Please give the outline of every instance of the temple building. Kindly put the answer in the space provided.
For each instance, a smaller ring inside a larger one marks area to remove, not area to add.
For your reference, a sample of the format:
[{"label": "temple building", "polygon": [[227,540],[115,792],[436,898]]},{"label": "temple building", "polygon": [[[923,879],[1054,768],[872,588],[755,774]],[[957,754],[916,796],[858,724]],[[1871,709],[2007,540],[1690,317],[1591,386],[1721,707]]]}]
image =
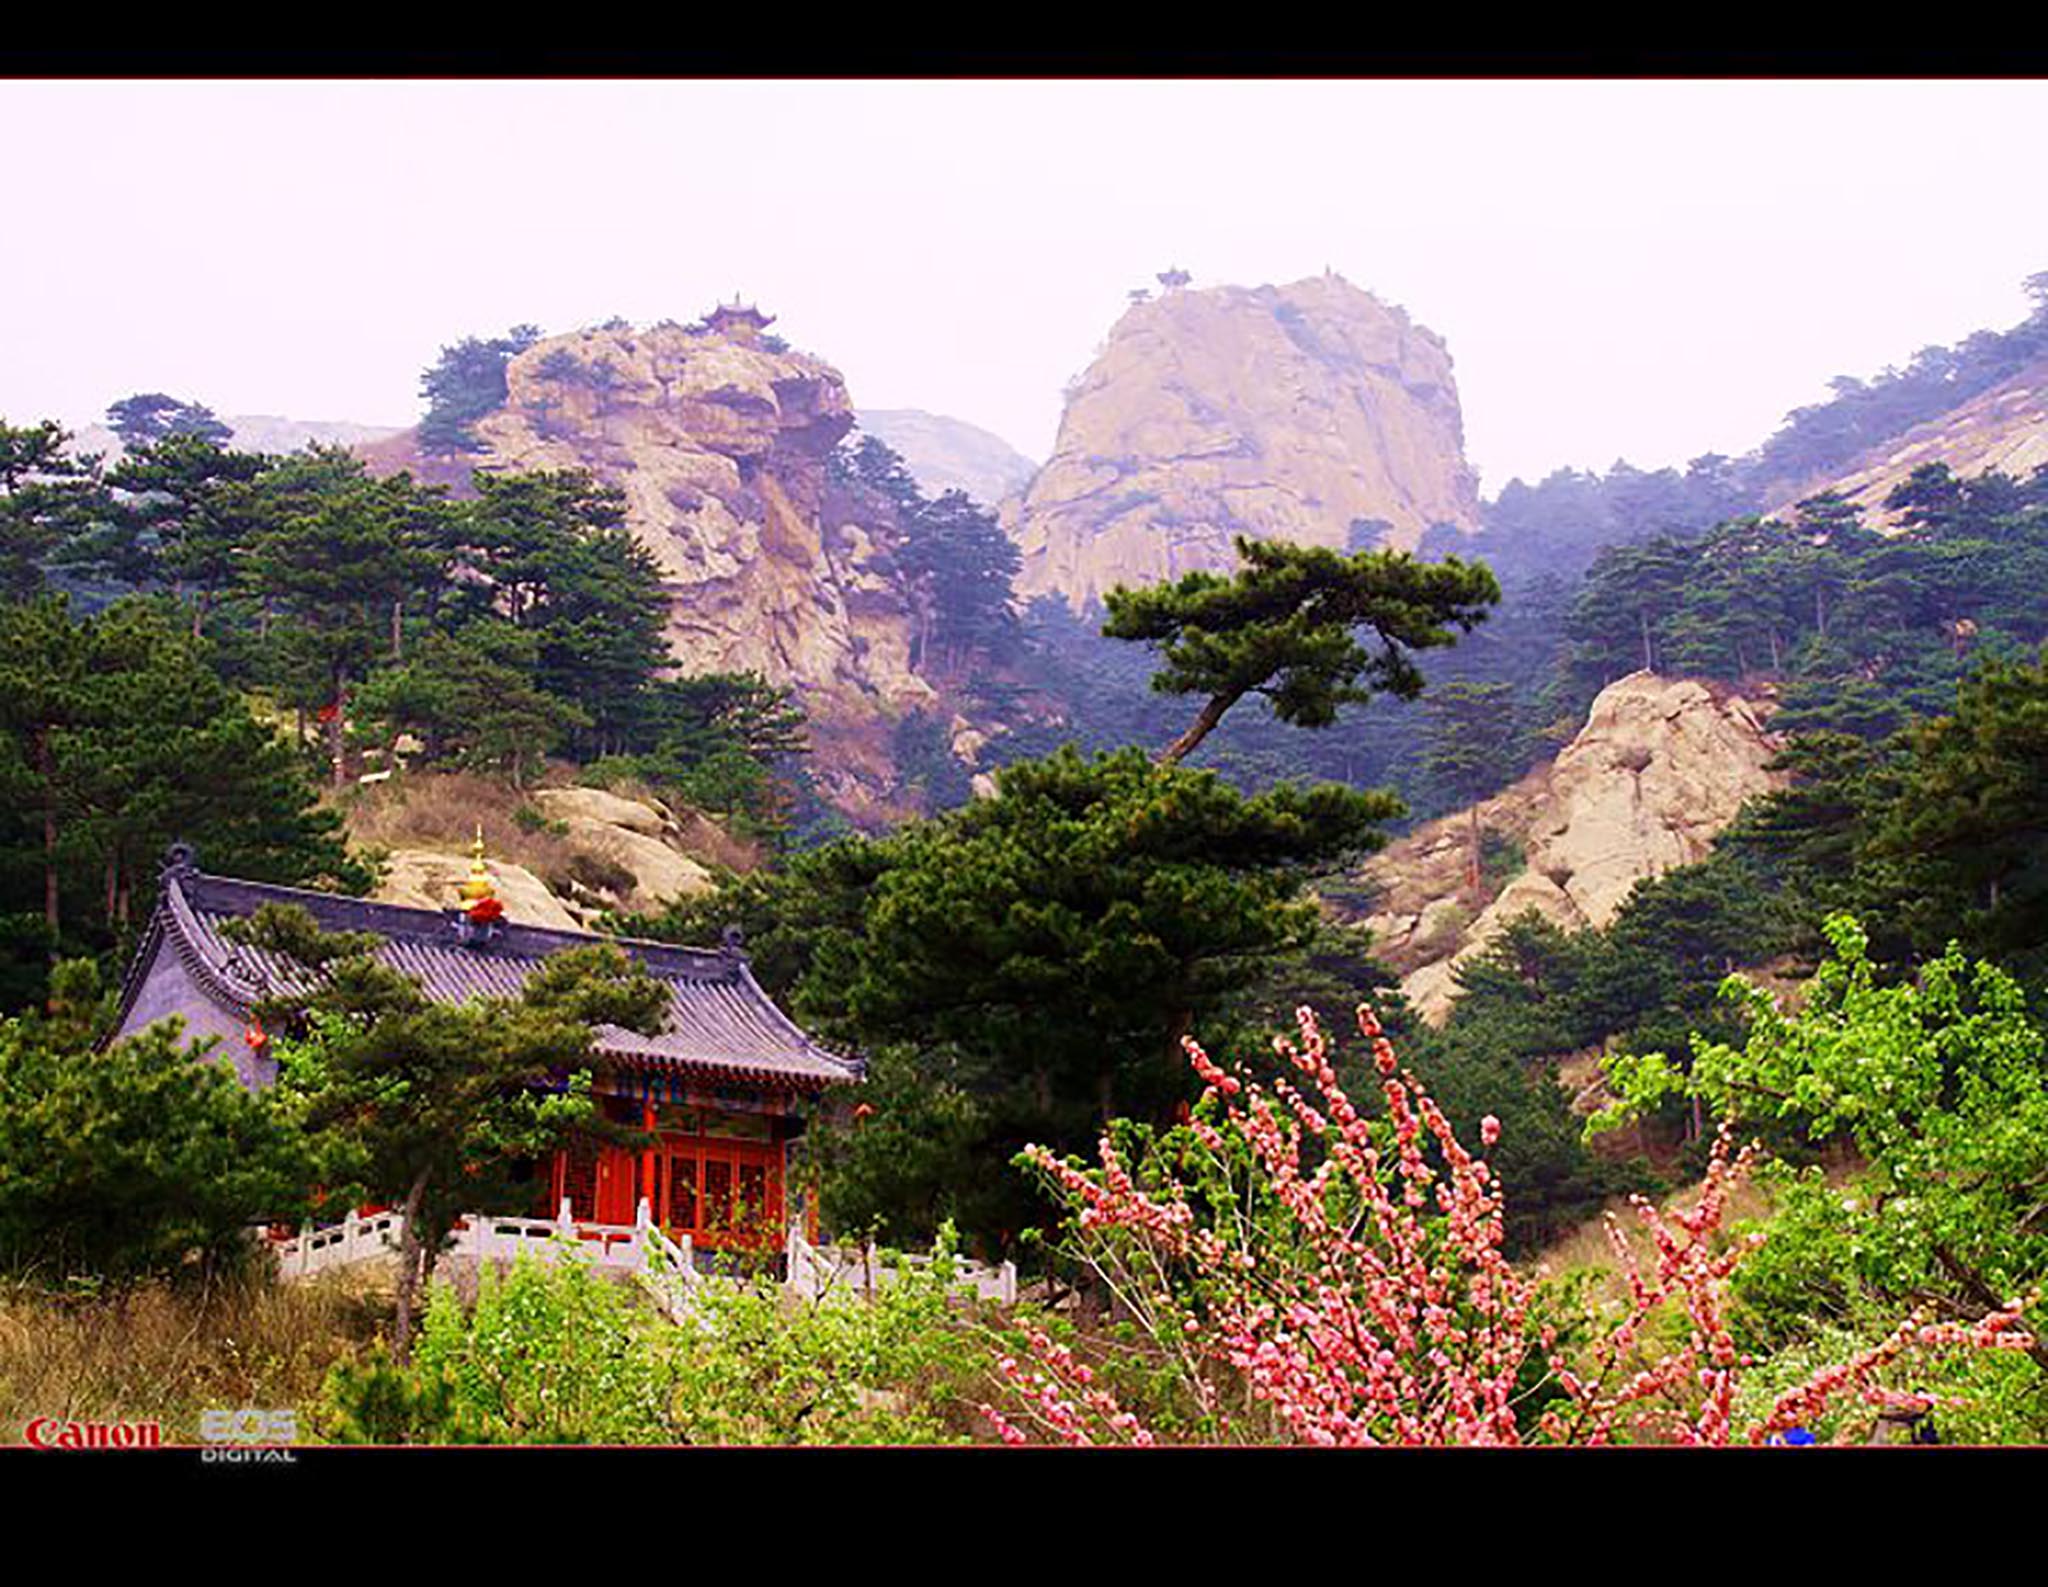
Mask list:
[{"label": "temple building", "polygon": [[731,305],[719,304],[704,317],[703,323],[709,330],[744,345],[752,345],[765,328],[774,322],[776,316],[765,314],[754,306],[742,304],[737,298]]},{"label": "temple building", "polygon": [[483,858],[480,834],[460,902],[439,912],[204,874],[188,846],[172,848],[157,905],[123,989],[117,1038],[176,1015],[193,1040],[219,1039],[210,1056],[228,1062],[251,1089],[271,1084],[278,1071],[254,1009],[305,973],[274,955],[229,941],[220,928],[270,902],[302,906],[325,932],[370,932],[384,939],[377,957],[412,977],[437,1002],[517,995],[529,974],[551,954],[604,941],[614,944],[670,988],[666,1028],[651,1037],[604,1025],[593,1033],[593,1089],[606,1117],[657,1136],[644,1150],[589,1140],[536,1165],[532,1207],[487,1211],[552,1213],[566,1201],[577,1223],[632,1225],[644,1200],[657,1224],[697,1250],[779,1249],[793,1213],[790,1182],[793,1153],[832,1089],[863,1079],[862,1061],[827,1050],[786,1017],[757,983],[736,937],[709,950],[518,924],[506,919]]}]

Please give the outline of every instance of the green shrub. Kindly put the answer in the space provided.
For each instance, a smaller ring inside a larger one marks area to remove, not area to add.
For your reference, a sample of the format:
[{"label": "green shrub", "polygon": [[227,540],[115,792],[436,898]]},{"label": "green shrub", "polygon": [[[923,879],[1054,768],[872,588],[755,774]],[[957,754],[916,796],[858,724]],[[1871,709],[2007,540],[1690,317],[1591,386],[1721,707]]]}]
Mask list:
[{"label": "green shrub", "polygon": [[851,1296],[801,1304],[772,1283],[707,1282],[697,1286],[687,1322],[673,1325],[645,1304],[642,1296],[580,1264],[545,1265],[521,1259],[504,1278],[484,1274],[475,1306],[466,1311],[448,1284],[437,1286],[409,1366],[399,1367],[382,1351],[334,1367],[324,1386],[317,1428],[339,1442],[401,1444],[892,1444],[967,1441],[974,1426],[971,1407],[981,1397],[988,1336],[947,1297],[951,1230],[932,1269],[911,1269],[868,1302]]}]

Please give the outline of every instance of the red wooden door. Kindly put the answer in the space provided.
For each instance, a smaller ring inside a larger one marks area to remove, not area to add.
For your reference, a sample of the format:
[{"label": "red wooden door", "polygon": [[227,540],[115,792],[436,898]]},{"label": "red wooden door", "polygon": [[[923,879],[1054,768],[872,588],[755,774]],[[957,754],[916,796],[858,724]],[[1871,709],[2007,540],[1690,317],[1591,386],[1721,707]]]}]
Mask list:
[{"label": "red wooden door", "polygon": [[660,1218],[667,1228],[707,1248],[773,1249],[782,1243],[784,1217],[782,1148],[779,1144],[706,1137],[670,1137],[663,1146],[667,1169]]},{"label": "red wooden door", "polygon": [[629,1225],[635,1223],[636,1159],[631,1152],[607,1145],[600,1150],[596,1170],[595,1205],[597,1223]]}]

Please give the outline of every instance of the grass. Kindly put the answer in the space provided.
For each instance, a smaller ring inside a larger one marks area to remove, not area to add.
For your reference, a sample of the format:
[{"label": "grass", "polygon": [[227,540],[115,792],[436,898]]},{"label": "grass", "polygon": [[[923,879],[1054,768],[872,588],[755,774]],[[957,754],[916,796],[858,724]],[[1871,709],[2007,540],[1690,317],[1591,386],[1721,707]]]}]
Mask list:
[{"label": "grass", "polygon": [[[1633,1206],[1623,1198],[1614,1198],[1600,1216],[1590,1219],[1544,1249],[1533,1265],[1537,1271],[1565,1278],[1575,1273],[1591,1274],[1593,1282],[1585,1300],[1597,1310],[1625,1309],[1631,1297],[1623,1267],[1607,1233],[1606,1220],[1610,1214],[1620,1226],[1628,1248],[1643,1273],[1654,1273],[1657,1256],[1655,1243]],[[1732,1186],[1720,1224],[1724,1233],[1740,1223],[1763,1218],[1772,1210],[1768,1194],[1746,1178]],[[1656,1203],[1666,1216],[1695,1208],[1704,1190],[1703,1184],[1692,1184],[1662,1198]]]},{"label": "grass", "polygon": [[[481,823],[488,860],[517,864],[543,880],[577,875],[579,861],[587,866],[593,856],[550,823],[521,822],[517,813],[534,805],[530,793],[513,789],[506,780],[473,773],[412,771],[386,784],[352,790],[342,798],[349,839],[355,846],[380,850],[419,849],[458,854],[467,854]],[[760,849],[725,833],[716,823],[694,811],[677,810],[680,851],[703,862],[743,872],[761,863]],[[620,783],[615,789],[622,797],[651,800],[652,793],[639,784]],[[566,786],[560,777],[549,777],[543,786]]]},{"label": "grass", "polygon": [[307,1427],[330,1365],[370,1344],[390,1317],[387,1298],[344,1283],[272,1285],[254,1276],[206,1286],[149,1283],[116,1294],[64,1295],[15,1281],[0,1291],[0,1444],[19,1443],[25,1423],[38,1416],[98,1421],[157,1420],[165,1443],[197,1443],[201,1412],[210,1409],[294,1409]]}]

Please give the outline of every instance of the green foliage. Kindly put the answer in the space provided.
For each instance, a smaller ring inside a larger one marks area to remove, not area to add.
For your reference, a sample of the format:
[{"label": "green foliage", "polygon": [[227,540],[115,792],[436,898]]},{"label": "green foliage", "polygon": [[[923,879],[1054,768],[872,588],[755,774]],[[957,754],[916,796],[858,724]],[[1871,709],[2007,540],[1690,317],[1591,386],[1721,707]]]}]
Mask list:
[{"label": "green foliage", "polygon": [[162,443],[174,437],[189,437],[220,445],[232,440],[232,430],[203,404],[182,401],[162,393],[136,394],[113,403],[106,411],[106,420],[130,453]]},{"label": "green foliage", "polygon": [[1740,1045],[1696,1039],[1686,1074],[1658,1052],[1610,1061],[1620,1104],[1599,1125],[1638,1113],[1674,1093],[1698,1097],[1738,1127],[1776,1123],[1796,1128],[1814,1143],[1840,1142],[1866,1166],[1839,1189],[1816,1171],[1784,1176],[1767,1256],[1757,1265],[1748,1298],[1781,1333],[1817,1315],[1852,1321],[1863,1296],[1887,1302],[1935,1297],[1956,1316],[1974,1317],[2041,1282],[2048,1269],[2048,1042],[2028,1015],[2023,990],[2005,972],[1954,949],[1922,965],[1911,984],[1885,985],[1867,954],[1867,938],[1853,919],[1836,915],[1825,926],[1835,955],[1818,970],[1798,1015],[1781,1014],[1764,991],[1732,977],[1724,994],[1743,1014],[1747,1033]]},{"label": "green foliage", "polygon": [[2048,824],[2042,820],[2042,790],[2048,786],[2048,650],[2031,667],[1989,661],[1958,687],[1955,711],[1912,728],[1906,740],[1907,756],[1896,794],[1886,803],[1868,839],[1868,854],[1899,866],[1908,896],[1905,924],[1918,945],[1931,946],[1949,933],[2000,959],[2024,956],[2032,967],[2048,967]]},{"label": "green foliage", "polygon": [[211,865],[253,879],[366,888],[370,876],[344,854],[335,817],[319,811],[299,764],[212,670],[210,649],[158,606],[131,597],[77,623],[60,597],[0,607],[0,780],[8,811],[0,820],[0,892],[17,912],[40,912],[50,938],[84,951],[108,951],[153,905],[156,864],[167,844],[180,838],[201,846]]},{"label": "green foliage", "polygon": [[193,632],[200,633],[215,603],[234,585],[257,531],[259,501],[252,484],[267,465],[260,456],[232,451],[207,434],[176,430],[154,441],[135,445],[107,478],[120,504],[101,522],[74,536],[59,556],[63,564],[137,586],[167,585],[191,597]]},{"label": "green foliage", "polygon": [[55,422],[45,421],[34,427],[14,427],[0,420],[0,594],[14,600],[36,594],[44,585],[44,563],[68,535],[85,531],[106,512],[107,500],[90,466],[65,454],[70,435]]},{"label": "green foliage", "polygon": [[[1340,552],[1240,537],[1235,544],[1245,567],[1232,578],[1198,571],[1171,585],[1110,591],[1105,635],[1156,645],[1165,664],[1152,683],[1159,692],[1208,696],[1197,722],[1162,754],[1177,761],[1196,747],[1233,703],[1254,692],[1266,698],[1279,720],[1296,726],[1328,727],[1344,704],[1365,702],[1378,692],[1409,700],[1421,692],[1424,680],[1409,651],[1453,644],[1453,627],[1469,633],[1501,595],[1491,571],[1451,556],[1440,563],[1422,563],[1400,552]],[[1354,634],[1370,628],[1379,645],[1369,649]]]},{"label": "green foliage", "polygon": [[1430,692],[1424,702],[1431,725],[1431,738],[1422,771],[1443,808],[1451,808],[1476,802],[1507,784],[1521,768],[1512,686],[1506,682],[1478,683],[1456,679]]},{"label": "green foliage", "polygon": [[427,762],[468,769],[506,771],[516,788],[547,749],[590,720],[578,707],[543,689],[537,681],[539,643],[535,636],[499,619],[476,619],[452,633],[430,631],[422,636],[403,663],[379,670],[355,697],[359,724],[394,746],[401,734],[413,733],[424,742]]},{"label": "green foliage", "polygon": [[[1753,870],[1770,894],[1779,920],[1808,921],[1845,909],[1870,920],[1881,954],[1936,954],[1952,937],[1974,952],[1995,955],[2023,977],[2038,979],[2048,963],[2048,841],[2039,829],[2037,792],[2048,766],[2048,663],[2017,664],[1993,658],[1983,662],[1956,687],[1954,711],[1913,725],[1876,744],[1842,733],[1803,733],[1775,764],[1793,777],[1790,787],[1752,803],[1721,840],[1721,851]],[[1811,929],[1790,932],[1788,940],[1803,951],[1818,947]]]},{"label": "green foliage", "polygon": [[849,1122],[815,1131],[808,1144],[809,1162],[834,1229],[874,1233],[902,1246],[927,1245],[949,1219],[971,1229],[998,1226],[1004,1207],[987,1205],[987,1175],[980,1155],[990,1127],[984,1103],[976,1095],[958,1053],[887,1044],[868,1053],[869,1069],[859,1093],[861,1114]]},{"label": "green foliage", "polygon": [[371,957],[360,938],[335,941],[293,905],[257,913],[238,933],[241,940],[295,960],[311,972],[301,988],[258,1005],[265,1027],[280,1031],[278,1092],[300,1109],[322,1161],[328,1188],[403,1205],[408,1222],[400,1262],[399,1352],[406,1348],[413,1290],[457,1215],[468,1209],[521,1204],[530,1186],[530,1165],[583,1128],[602,1131],[590,1097],[591,1028],[601,1022],[648,1034],[660,1028],[668,1012],[668,990],[609,943],[553,955],[531,973],[517,998],[477,998],[460,1005],[430,1002],[412,979]]},{"label": "green foliage", "polygon": [[1565,625],[1572,648],[1563,670],[1572,700],[1582,703],[1613,677],[1637,667],[1734,679],[1765,672],[1787,679],[1780,731],[1831,729],[1877,738],[1944,704],[1947,691],[1977,653],[2048,639],[2037,593],[2048,578],[2048,472],[2023,485],[1995,473],[1962,482],[1937,463],[1918,470],[1887,502],[1905,517],[1904,533],[1888,537],[1865,528],[1855,507],[1830,495],[1802,501],[1792,523],[1741,517],[1695,535],[1666,534],[1605,549],[1594,561]]},{"label": "green foliage", "polygon": [[473,432],[474,422],[503,407],[507,396],[506,367],[510,360],[540,340],[539,328],[521,324],[500,337],[485,339],[470,337],[443,348],[437,362],[422,373],[420,388],[429,408],[417,430],[420,445],[426,451],[445,454],[474,452],[482,449]]},{"label": "green foliage", "polygon": [[1491,827],[1483,827],[1481,833],[1480,868],[1483,879],[1489,887],[1498,887],[1522,873],[1527,867],[1526,853],[1519,842]]},{"label": "green foliage", "polygon": [[680,803],[716,816],[735,834],[779,843],[788,831],[791,767],[808,749],[805,717],[790,688],[773,685],[756,673],[713,673],[657,680],[640,697],[626,752],[607,756],[586,766],[584,782],[602,787],[627,778],[641,781]]},{"label": "green foliage", "polygon": [[999,1167],[1026,1138],[1085,1145],[1097,1121],[1123,1108],[1150,1117],[1170,1110],[1186,1089],[1178,1036],[1236,995],[1250,973],[1313,936],[1317,913],[1302,891],[1314,869],[1378,845],[1378,826],[1400,810],[1392,797],[1326,785],[1306,790],[1287,785],[1248,799],[1212,773],[1153,764],[1137,749],[1089,758],[1070,750],[1004,770],[998,798],[976,801],[883,839],[850,839],[793,859],[781,874],[747,877],[714,897],[684,906],[649,930],[695,941],[727,924],[743,924],[762,974],[814,1028],[854,1041],[909,1043],[938,1055],[928,1073],[974,1096],[986,1126],[971,1180],[952,1187],[977,1236],[1015,1232],[1031,1214]]},{"label": "green foliage", "polygon": [[76,1272],[115,1280],[235,1265],[250,1254],[249,1225],[293,1216],[301,1209],[310,1161],[290,1110],[245,1092],[227,1062],[196,1062],[175,1028],[164,1024],[100,1050],[91,1042],[101,998],[92,964],[72,960],[54,973],[51,1016],[0,1022],[0,1261],[57,1279]]},{"label": "green foliage", "polygon": [[572,1259],[545,1265],[522,1258],[504,1278],[485,1273],[474,1309],[466,1313],[449,1286],[436,1287],[411,1364],[400,1366],[382,1353],[332,1369],[324,1391],[320,1430],[338,1442],[430,1444],[915,1444],[963,1441],[954,1404],[988,1352],[975,1330],[949,1308],[944,1286],[951,1241],[942,1237],[938,1262],[881,1288],[874,1300],[792,1305],[775,1289],[722,1282],[697,1286],[683,1326],[657,1321],[633,1293]]},{"label": "green foliage", "polygon": [[545,1266],[522,1257],[502,1279],[490,1268],[480,1275],[475,1308],[466,1314],[450,1285],[437,1286],[425,1312],[412,1362],[402,1367],[381,1353],[333,1368],[323,1391],[322,1431],[336,1442],[394,1444],[619,1444],[672,1442],[669,1375],[650,1318],[630,1293],[573,1259]]},{"label": "green foliage", "polygon": [[966,1443],[969,1413],[963,1400],[984,1379],[990,1350],[982,1333],[955,1312],[946,1292],[955,1244],[951,1229],[941,1226],[930,1268],[907,1265],[870,1300],[829,1296],[810,1304],[791,1303],[772,1287],[715,1286],[693,1301],[694,1317],[679,1344],[673,1412],[678,1441],[696,1444],[848,1445]]}]

